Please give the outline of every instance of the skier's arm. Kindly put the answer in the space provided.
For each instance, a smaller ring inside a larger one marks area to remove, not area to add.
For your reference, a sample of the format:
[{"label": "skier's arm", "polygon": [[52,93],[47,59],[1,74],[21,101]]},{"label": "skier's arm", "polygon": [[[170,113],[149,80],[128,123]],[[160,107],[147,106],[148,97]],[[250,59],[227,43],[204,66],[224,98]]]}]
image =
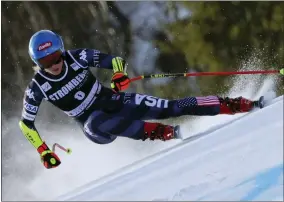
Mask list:
[{"label": "skier's arm", "polygon": [[22,116],[20,121],[19,124],[21,130],[23,134],[26,138],[35,148],[39,153],[46,168],[50,168],[58,166],[60,163],[60,161],[56,154],[50,151],[50,150],[43,140],[41,138],[38,132],[35,127],[34,123],[38,110],[43,98],[43,96],[39,88],[35,83],[31,82],[29,86],[27,88],[25,92],[23,104]]},{"label": "skier's arm", "polygon": [[75,49],[77,50],[72,50],[68,51],[72,58],[76,60],[79,65],[83,67],[91,67],[104,68],[108,69],[113,70],[113,75],[111,81],[111,88],[116,92],[127,89],[130,83],[130,79],[128,77],[126,70],[126,64],[124,59],[120,57],[100,52],[99,50],[91,49]]},{"label": "skier's arm", "polygon": [[124,59],[120,57],[111,55],[109,54],[102,53],[98,50],[86,49],[88,61],[89,66],[99,67],[103,68],[112,69],[114,73],[111,80],[111,87],[114,91],[119,92],[117,91],[125,90],[129,87],[130,81],[127,74],[126,69],[126,64]]},{"label": "skier's arm", "polygon": [[43,96],[38,86],[32,81],[26,89],[24,96],[23,103],[22,117],[19,123],[20,129],[21,129],[23,134],[32,145],[37,149],[43,144],[43,142],[41,138],[34,125],[34,123],[38,110],[43,98]]},{"label": "skier's arm", "polygon": [[118,56],[114,56],[110,54],[103,53],[98,50],[92,49],[83,49],[79,54],[80,58],[83,58],[84,55],[82,54],[85,50],[86,59],[88,66],[93,67],[109,69],[114,71],[114,73],[119,72],[126,72],[126,68],[125,61],[124,59]]}]

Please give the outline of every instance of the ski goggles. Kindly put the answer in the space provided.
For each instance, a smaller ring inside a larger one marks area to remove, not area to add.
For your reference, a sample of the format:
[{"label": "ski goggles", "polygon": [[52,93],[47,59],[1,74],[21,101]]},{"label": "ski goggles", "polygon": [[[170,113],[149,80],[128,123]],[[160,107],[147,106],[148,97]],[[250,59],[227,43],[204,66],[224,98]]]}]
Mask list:
[{"label": "ski goggles", "polygon": [[48,69],[48,68],[52,67],[52,65],[58,64],[63,60],[62,55],[62,51],[57,51],[45,57],[38,59],[38,61],[37,61],[40,67],[44,69]]}]

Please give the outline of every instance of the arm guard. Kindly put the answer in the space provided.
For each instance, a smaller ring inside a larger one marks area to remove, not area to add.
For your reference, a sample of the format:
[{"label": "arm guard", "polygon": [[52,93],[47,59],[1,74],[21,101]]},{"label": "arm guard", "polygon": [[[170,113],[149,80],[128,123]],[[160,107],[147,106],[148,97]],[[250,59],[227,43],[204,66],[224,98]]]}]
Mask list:
[{"label": "arm guard", "polygon": [[30,142],[37,150],[39,146],[43,144],[43,142],[37,131],[34,129],[30,128],[21,120],[19,123],[20,128],[22,132],[29,142]]}]

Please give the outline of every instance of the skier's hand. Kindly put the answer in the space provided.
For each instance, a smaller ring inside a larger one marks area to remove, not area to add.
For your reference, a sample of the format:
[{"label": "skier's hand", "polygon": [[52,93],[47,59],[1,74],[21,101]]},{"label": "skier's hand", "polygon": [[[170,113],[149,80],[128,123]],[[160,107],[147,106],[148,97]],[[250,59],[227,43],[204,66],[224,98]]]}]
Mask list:
[{"label": "skier's hand", "polygon": [[48,169],[57,167],[58,166],[62,163],[61,162],[59,158],[55,153],[51,151],[45,143],[44,143],[39,147],[38,147],[37,151],[39,152],[41,159],[41,160],[46,168]]},{"label": "skier's hand", "polygon": [[111,87],[115,92],[119,92],[120,91],[125,90],[129,87],[130,83],[130,80],[126,73],[121,72],[117,72],[113,74],[111,81]]}]

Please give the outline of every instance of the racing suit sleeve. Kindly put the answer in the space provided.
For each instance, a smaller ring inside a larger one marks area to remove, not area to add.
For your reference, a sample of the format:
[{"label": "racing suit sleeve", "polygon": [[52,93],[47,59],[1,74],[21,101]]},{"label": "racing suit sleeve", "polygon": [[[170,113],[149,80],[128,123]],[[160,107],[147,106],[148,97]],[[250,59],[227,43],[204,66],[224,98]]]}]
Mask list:
[{"label": "racing suit sleeve", "polygon": [[37,149],[43,144],[43,142],[40,136],[35,127],[34,122],[40,105],[44,96],[43,95],[37,84],[33,81],[32,80],[26,89],[24,96],[23,103],[23,107],[21,120],[19,121],[19,125],[21,130],[23,134],[30,143]]},{"label": "racing suit sleeve", "polygon": [[126,72],[126,63],[124,59],[120,57],[111,55],[109,54],[103,53],[98,50],[92,49],[86,49],[87,55],[88,66],[91,66],[100,68],[113,69],[114,73],[117,72]]}]

